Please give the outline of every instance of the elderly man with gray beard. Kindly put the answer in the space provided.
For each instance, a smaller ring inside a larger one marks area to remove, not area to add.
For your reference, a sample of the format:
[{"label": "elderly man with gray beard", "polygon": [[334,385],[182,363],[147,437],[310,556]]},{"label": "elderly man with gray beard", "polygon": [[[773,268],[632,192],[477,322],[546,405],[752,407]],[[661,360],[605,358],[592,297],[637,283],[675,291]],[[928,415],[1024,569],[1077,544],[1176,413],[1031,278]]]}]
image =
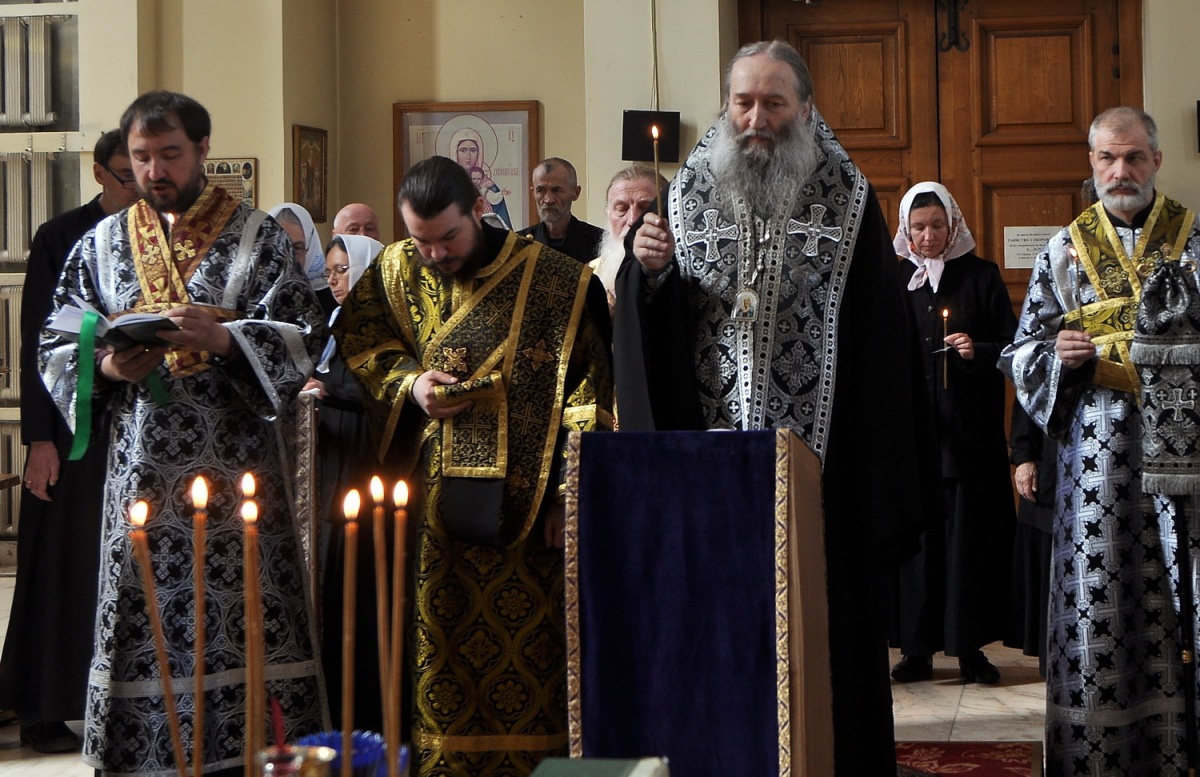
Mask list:
[{"label": "elderly man with gray beard", "polygon": [[912,549],[916,528],[938,502],[936,462],[928,431],[929,408],[916,383],[914,340],[896,278],[897,260],[874,192],[812,105],[812,79],[802,57],[785,42],[752,43],[739,51],[729,66],[722,112],[669,187],[664,216],[647,214],[632,243],[636,262],[626,262],[618,279],[616,368],[622,431],[679,428],[747,430],[791,427],[815,453],[822,465],[836,771],[840,776],[896,773],[883,588],[898,555]]}]

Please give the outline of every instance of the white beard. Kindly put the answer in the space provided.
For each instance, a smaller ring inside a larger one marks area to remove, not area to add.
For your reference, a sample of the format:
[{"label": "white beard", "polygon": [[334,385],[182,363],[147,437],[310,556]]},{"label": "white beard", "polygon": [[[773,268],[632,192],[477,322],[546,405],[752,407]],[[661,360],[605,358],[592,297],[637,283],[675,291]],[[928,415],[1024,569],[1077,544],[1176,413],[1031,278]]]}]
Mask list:
[{"label": "white beard", "polygon": [[615,237],[610,229],[605,229],[597,257],[590,263],[596,276],[600,279],[607,291],[611,294],[615,294],[615,285],[617,273],[625,256],[625,250],[623,238]]},{"label": "white beard", "polygon": [[[717,124],[717,132],[709,146],[709,165],[720,183],[731,188],[745,197],[756,214],[767,218],[776,209],[779,194],[792,182],[807,180],[821,161],[821,149],[815,141],[815,126],[801,118],[798,112],[796,122],[775,134],[767,130],[748,130],[738,135],[727,112]],[[767,137],[774,141],[774,147],[767,149],[749,142],[750,137]]]}]

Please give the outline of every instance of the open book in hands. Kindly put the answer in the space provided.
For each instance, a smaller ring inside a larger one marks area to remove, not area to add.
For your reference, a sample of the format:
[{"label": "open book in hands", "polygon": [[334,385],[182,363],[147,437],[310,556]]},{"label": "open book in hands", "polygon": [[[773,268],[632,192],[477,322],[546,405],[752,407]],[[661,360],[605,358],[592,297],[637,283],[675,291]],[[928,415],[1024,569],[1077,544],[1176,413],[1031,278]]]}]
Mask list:
[{"label": "open book in hands", "polygon": [[178,326],[168,318],[157,314],[135,313],[124,314],[110,321],[105,315],[78,296],[72,295],[73,305],[64,305],[47,324],[47,329],[75,342],[79,340],[85,312],[95,312],[98,317],[95,331],[96,343],[110,346],[116,351],[122,351],[135,346],[166,346],[170,344],[157,336],[157,332],[164,329],[178,330]]}]

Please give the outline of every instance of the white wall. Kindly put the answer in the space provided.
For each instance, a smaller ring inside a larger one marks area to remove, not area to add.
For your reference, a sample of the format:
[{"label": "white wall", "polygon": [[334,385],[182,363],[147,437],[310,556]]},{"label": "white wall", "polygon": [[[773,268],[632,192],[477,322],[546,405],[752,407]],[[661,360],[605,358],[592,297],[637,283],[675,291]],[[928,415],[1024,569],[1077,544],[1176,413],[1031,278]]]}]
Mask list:
[{"label": "white wall", "polygon": [[1144,108],[1154,117],[1159,129],[1160,143],[1164,159],[1158,178],[1158,189],[1194,209],[1200,209],[1200,147],[1197,135],[1197,102],[1200,98],[1200,82],[1197,78],[1196,42],[1200,35],[1200,3],[1195,0],[1144,0],[1143,54],[1144,68]]}]

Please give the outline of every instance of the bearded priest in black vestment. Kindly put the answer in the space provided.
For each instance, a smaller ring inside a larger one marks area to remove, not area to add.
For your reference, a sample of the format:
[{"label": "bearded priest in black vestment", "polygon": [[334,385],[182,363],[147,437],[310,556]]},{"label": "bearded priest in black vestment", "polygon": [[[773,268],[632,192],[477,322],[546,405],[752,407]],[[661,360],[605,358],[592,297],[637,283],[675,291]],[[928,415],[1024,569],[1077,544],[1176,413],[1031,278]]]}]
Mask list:
[{"label": "bearded priest in black vestment", "polygon": [[728,68],[723,112],[685,163],[664,197],[665,216],[647,215],[618,278],[615,349],[620,430],[793,428],[822,461],[826,541],[836,774],[850,776],[895,774],[895,757],[883,588],[897,556],[910,549],[925,503],[935,512],[938,498],[935,453],[924,432],[930,410],[916,387],[915,347],[897,279],[897,261],[875,193],[812,105],[812,79],[802,57],[784,42],[750,44],[739,51]]}]

